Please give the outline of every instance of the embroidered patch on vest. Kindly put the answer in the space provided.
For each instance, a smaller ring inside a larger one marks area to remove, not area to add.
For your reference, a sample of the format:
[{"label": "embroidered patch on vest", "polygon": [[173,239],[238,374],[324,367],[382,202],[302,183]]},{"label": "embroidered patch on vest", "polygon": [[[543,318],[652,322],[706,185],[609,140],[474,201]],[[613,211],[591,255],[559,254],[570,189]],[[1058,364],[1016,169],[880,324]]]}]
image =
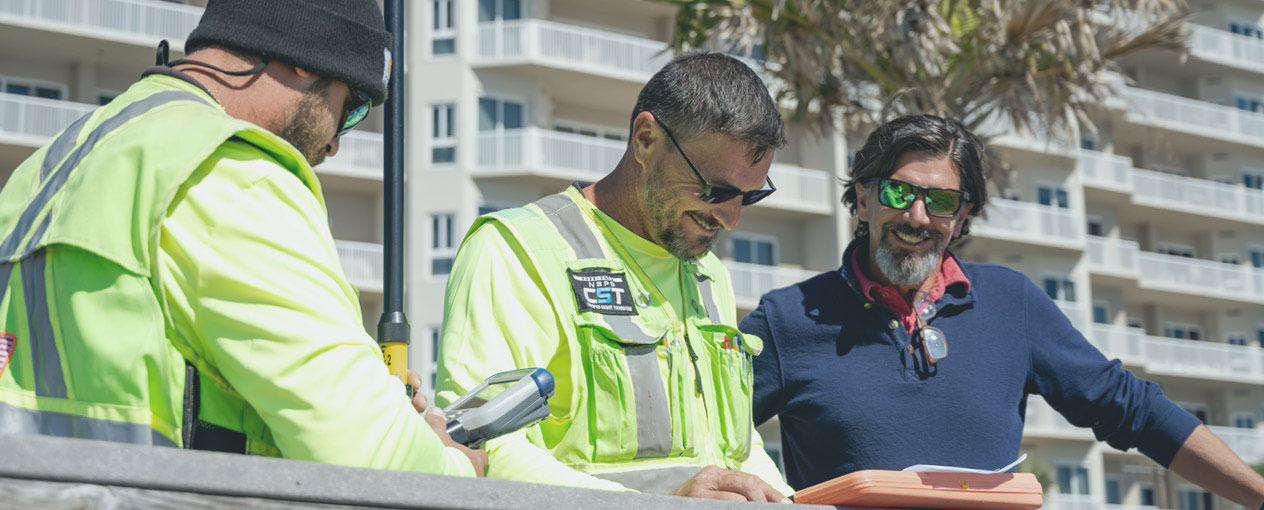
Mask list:
[{"label": "embroidered patch on vest", "polygon": [[625,274],[602,269],[589,269],[577,272],[567,269],[571,284],[576,297],[579,312],[592,311],[605,315],[638,315]]},{"label": "embroidered patch on vest", "polygon": [[0,332],[0,375],[3,375],[6,369],[16,344],[16,337],[10,333],[4,332]]}]

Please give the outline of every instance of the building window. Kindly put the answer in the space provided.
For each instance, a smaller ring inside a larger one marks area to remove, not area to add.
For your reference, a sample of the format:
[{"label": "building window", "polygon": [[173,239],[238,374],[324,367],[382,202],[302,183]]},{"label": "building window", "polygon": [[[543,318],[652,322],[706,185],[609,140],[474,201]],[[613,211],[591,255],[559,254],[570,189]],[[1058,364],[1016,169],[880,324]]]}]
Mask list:
[{"label": "building window", "polygon": [[1044,280],[1044,288],[1051,299],[1069,302],[1076,302],[1075,287],[1074,282],[1067,278],[1055,277],[1046,277]]},{"label": "building window", "polygon": [[1248,247],[1248,256],[1252,267],[1257,268],[1264,268],[1264,247],[1256,246]]},{"label": "building window", "polygon": [[733,233],[730,240],[731,252],[735,261],[739,262],[773,266],[778,265],[778,241],[776,237],[741,233]]},{"label": "building window", "polygon": [[623,128],[611,128],[602,126],[590,125],[568,121],[557,121],[554,125],[554,130],[562,133],[575,134],[615,141],[627,141],[627,131]]},{"label": "building window", "polygon": [[1237,96],[1235,99],[1235,105],[1238,109],[1255,112],[1264,112],[1264,103],[1260,99],[1241,96]]},{"label": "building window", "polygon": [[453,265],[457,247],[454,229],[455,214],[431,214],[432,223],[431,270],[431,276],[443,276],[450,273]]},{"label": "building window", "polygon": [[1233,416],[1233,427],[1240,428],[1251,429],[1255,428],[1255,419],[1254,415],[1247,413],[1238,413]]},{"label": "building window", "polygon": [[1088,469],[1080,465],[1060,464],[1056,466],[1057,480],[1060,494],[1077,495],[1086,495],[1090,494],[1088,480]]},{"label": "building window", "polygon": [[1170,322],[1165,324],[1164,335],[1170,338],[1174,338],[1194,340],[1202,340],[1201,327],[1196,325],[1181,323]]},{"label": "building window", "polygon": [[1096,150],[1096,140],[1091,137],[1082,137],[1080,143],[1081,149],[1090,150]]},{"label": "building window", "polygon": [[1257,326],[1257,342],[1261,348],[1264,348],[1264,326]]},{"label": "building window", "polygon": [[1105,324],[1110,322],[1109,317],[1109,303],[1105,301],[1094,300],[1092,304],[1092,311],[1093,321],[1096,323]]},{"label": "building window", "polygon": [[1086,221],[1087,231],[1088,235],[1097,236],[1104,236],[1104,229],[1102,217],[1092,216],[1087,216]]},{"label": "building window", "polygon": [[1069,197],[1067,191],[1061,187],[1041,186],[1037,186],[1037,200],[1041,205],[1052,206],[1056,206],[1060,208],[1069,208]]},{"label": "building window", "polygon": [[497,131],[524,128],[524,109],[521,103],[493,98],[484,97],[479,99],[479,131]]},{"label": "building window", "polygon": [[55,100],[63,100],[67,94],[67,90],[65,86],[57,83],[21,78],[16,78],[0,76],[0,91],[11,94],[29,96]]},{"label": "building window", "polygon": [[1139,490],[1140,502],[1142,506],[1157,506],[1156,499],[1156,493],[1155,488],[1151,485],[1142,485]]},{"label": "building window", "polygon": [[456,160],[455,108],[455,104],[437,104],[432,106],[432,164],[436,165],[453,164]]},{"label": "building window", "polygon": [[1160,254],[1188,258],[1195,258],[1195,253],[1193,247],[1167,243],[1161,243],[1156,247],[1156,252]]},{"label": "building window", "polygon": [[1260,27],[1250,23],[1231,21],[1229,24],[1229,31],[1233,33],[1249,37],[1264,38],[1264,31],[1262,31]]},{"label": "building window", "polygon": [[1141,329],[1145,329],[1145,324],[1143,320],[1139,318],[1128,318],[1126,322],[1128,328]]},{"label": "building window", "polygon": [[102,106],[114,101],[112,100],[122,93],[120,91],[110,90],[98,89],[96,99],[98,105]]},{"label": "building window", "polygon": [[521,0],[479,0],[478,10],[479,22],[487,22],[499,20],[509,20],[520,19],[522,15],[521,10]]},{"label": "building window", "polygon": [[456,51],[455,8],[455,0],[432,0],[432,16],[433,20],[431,36],[432,42],[432,56],[445,55],[453,55]]},{"label": "building window", "polygon": [[1205,424],[1207,423],[1209,415],[1209,411],[1206,405],[1200,404],[1178,403],[1178,406],[1198,419]]},{"label": "building window", "polygon": [[1120,479],[1116,476],[1109,476],[1105,478],[1105,495],[1107,504],[1118,505],[1122,503],[1120,485]]},{"label": "building window", "polygon": [[1189,486],[1180,488],[1178,500],[1180,510],[1214,510],[1212,493],[1205,491],[1200,488]]},{"label": "building window", "polygon": [[1243,172],[1242,177],[1244,186],[1248,188],[1257,189],[1264,189],[1264,173],[1254,172]]},{"label": "building window", "polygon": [[1228,253],[1219,255],[1218,260],[1222,263],[1233,265],[1241,265],[1241,258],[1238,254]]},{"label": "building window", "polygon": [[441,326],[437,325],[433,325],[428,328],[430,332],[431,348],[429,364],[427,368],[429,372],[430,390],[435,392],[437,380],[437,368],[440,351],[439,352],[441,333]]},{"label": "building window", "polygon": [[1226,333],[1226,343],[1233,345],[1246,346],[1247,344],[1247,333]]}]

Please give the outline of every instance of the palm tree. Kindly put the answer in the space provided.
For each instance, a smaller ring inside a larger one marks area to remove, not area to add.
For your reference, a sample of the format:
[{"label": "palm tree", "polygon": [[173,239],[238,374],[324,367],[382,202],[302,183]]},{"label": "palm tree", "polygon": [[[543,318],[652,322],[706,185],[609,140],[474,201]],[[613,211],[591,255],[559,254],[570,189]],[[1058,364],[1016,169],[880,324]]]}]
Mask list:
[{"label": "palm tree", "polygon": [[1179,0],[656,0],[678,6],[673,48],[679,50],[713,47],[717,40],[729,51],[749,55],[761,52],[778,100],[792,110],[794,119],[820,129],[842,122],[849,132],[866,132],[877,124],[883,103],[897,91],[912,87],[895,112],[929,113],[958,119],[985,139],[1000,134],[991,121],[1007,119],[1016,128],[1039,134],[1071,133],[1077,127],[1092,131],[1094,106],[1118,96],[1122,82],[1116,58],[1157,49],[1185,53],[1187,6]]}]

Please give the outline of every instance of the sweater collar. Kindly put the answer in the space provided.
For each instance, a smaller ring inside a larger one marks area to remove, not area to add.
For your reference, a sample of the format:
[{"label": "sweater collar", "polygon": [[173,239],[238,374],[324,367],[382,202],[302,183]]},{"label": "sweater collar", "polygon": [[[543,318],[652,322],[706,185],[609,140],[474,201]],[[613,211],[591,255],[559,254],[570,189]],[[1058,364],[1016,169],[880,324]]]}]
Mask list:
[{"label": "sweater collar", "polygon": [[[973,303],[975,287],[969,278],[968,270],[958,257],[947,249],[945,263],[950,259],[957,268],[961,281],[947,281],[942,297],[936,300],[938,307],[963,305]],[[868,280],[862,275],[856,273],[851,262],[859,250],[867,247],[868,237],[863,237],[852,240],[844,252],[839,270],[840,275],[854,294],[865,302],[874,302],[866,295],[864,282]],[[945,272],[941,269],[941,279],[945,279]]]}]

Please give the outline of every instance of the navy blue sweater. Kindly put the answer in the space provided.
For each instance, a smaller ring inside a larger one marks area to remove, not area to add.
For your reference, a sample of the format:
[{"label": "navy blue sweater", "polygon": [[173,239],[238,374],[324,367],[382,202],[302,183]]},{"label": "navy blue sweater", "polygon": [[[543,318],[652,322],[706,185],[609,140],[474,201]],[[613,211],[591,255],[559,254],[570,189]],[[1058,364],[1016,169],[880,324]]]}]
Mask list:
[{"label": "navy blue sweater", "polygon": [[[1165,467],[1200,421],[1165,398],[1156,384],[1140,379],[1100,353],[1071,324],[1055,303],[1023,274],[996,264],[960,263],[971,284],[950,286],[938,303],[939,314],[929,323],[945,332],[949,356],[928,368],[918,344],[914,355],[908,352],[911,336],[888,309],[863,297],[849,265],[764,295],[757,309],[741,322],[740,329],[763,338],[765,351],[755,359],[754,422],[761,423],[779,414],[788,484],[800,489],[862,469],[900,469],[915,464],[939,464],[994,470],[1018,458],[1027,394],[1040,394],[1074,425],[1092,428],[1097,438],[1123,451],[1133,446]],[[842,259],[846,262],[859,243],[853,242]]]}]

